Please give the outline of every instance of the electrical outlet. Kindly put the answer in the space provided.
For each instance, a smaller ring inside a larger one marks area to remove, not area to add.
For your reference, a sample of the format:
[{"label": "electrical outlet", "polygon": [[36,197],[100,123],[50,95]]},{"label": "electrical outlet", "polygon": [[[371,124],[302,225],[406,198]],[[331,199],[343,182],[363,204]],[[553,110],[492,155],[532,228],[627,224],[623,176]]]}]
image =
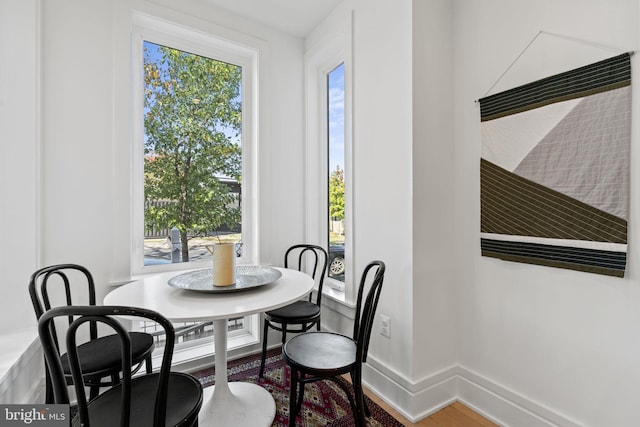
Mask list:
[{"label": "electrical outlet", "polygon": [[380,334],[386,337],[390,338],[390,320],[389,316],[383,315],[381,313],[380,318]]}]

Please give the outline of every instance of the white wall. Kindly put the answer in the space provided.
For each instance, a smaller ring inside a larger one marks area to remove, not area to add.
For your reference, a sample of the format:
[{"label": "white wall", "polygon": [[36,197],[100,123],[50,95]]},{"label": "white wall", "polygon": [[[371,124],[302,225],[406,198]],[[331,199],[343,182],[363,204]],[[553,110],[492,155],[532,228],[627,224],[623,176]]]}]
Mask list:
[{"label": "white wall", "polygon": [[111,263],[111,237],[114,233],[112,205],[117,192],[113,185],[114,110],[113,95],[113,38],[112,5],[110,1],[87,2],[76,0],[43,1],[43,127],[42,174],[43,220],[42,239],[43,265],[69,262],[85,265],[92,271],[99,286],[109,280]]},{"label": "white wall", "polygon": [[411,157],[412,143],[411,110],[411,3],[407,0],[392,2],[381,0],[354,1],[353,46],[354,55],[353,138],[354,270],[360,274],[367,263],[374,259],[382,259],[386,264],[387,270],[377,313],[391,316],[391,339],[381,336],[377,327],[374,328],[370,351],[372,363],[378,362],[381,368],[387,367],[401,376],[410,377],[413,363],[411,349],[413,339],[412,296],[412,170]]},{"label": "white wall", "polygon": [[460,266],[453,244],[455,225],[453,219],[454,185],[453,131],[454,127],[453,106],[453,53],[452,3],[447,0],[424,1],[413,0],[413,90],[412,97],[413,113],[413,196],[414,206],[413,231],[414,247],[413,294],[414,328],[413,351],[415,361],[413,374],[416,379],[431,375],[454,364],[456,360],[457,293],[452,279],[454,270]]},{"label": "white wall", "polygon": [[[429,371],[438,370],[443,360],[432,360],[415,351],[416,335],[429,334],[437,329],[439,312],[431,315],[425,308],[442,307],[442,301],[416,303],[414,280],[414,251],[424,255],[426,239],[414,240],[415,217],[424,211],[413,209],[413,194],[416,183],[412,158],[414,134],[437,136],[441,129],[431,133],[423,127],[413,128],[412,83],[412,2],[408,0],[391,2],[380,0],[345,1],[306,38],[307,49],[311,50],[343,29],[345,19],[352,19],[353,82],[353,161],[351,178],[353,187],[353,227],[349,231],[353,237],[354,281],[356,285],[366,264],[375,259],[384,260],[387,270],[377,313],[389,316],[391,324],[391,338],[380,336],[379,320],[374,325],[364,381],[387,401],[406,414],[413,412],[416,369]],[[326,309],[324,325],[348,333],[351,319],[337,320],[339,312]],[[424,269],[439,268],[428,262]],[[445,359],[451,356],[449,344]],[[423,191],[422,182],[417,182],[418,188]],[[422,329],[423,321],[431,326]],[[438,138],[436,144],[446,142]],[[451,143],[446,144],[450,152]],[[445,327],[445,334],[451,332]]]},{"label": "white wall", "polygon": [[0,248],[0,287],[2,294],[0,301],[0,330],[13,330],[26,327],[35,327],[35,316],[31,307],[27,289],[29,277],[37,265],[39,253],[38,241],[39,215],[38,189],[39,171],[39,133],[40,61],[39,2],[35,0],[2,0],[0,5],[0,144],[3,153],[0,157],[0,222],[2,241]]},{"label": "white wall", "polygon": [[29,277],[37,266],[41,251],[39,245],[40,209],[39,196],[40,110],[40,57],[41,51],[40,28],[40,2],[36,0],[1,0],[0,5],[0,143],[3,153],[0,159],[0,224],[3,243],[0,247],[0,288],[3,294],[0,303],[0,402],[7,403],[26,401],[33,401],[39,397],[39,380],[43,374],[42,354],[36,342],[37,338],[35,317],[29,298],[27,288]]},{"label": "white wall", "polygon": [[[562,425],[611,426],[640,426],[640,415],[637,409],[637,391],[640,384],[640,309],[640,278],[638,274],[637,247],[640,242],[638,229],[640,190],[638,186],[638,113],[633,116],[631,152],[631,215],[629,227],[629,259],[626,277],[622,279],[558,269],[505,262],[479,256],[479,167],[480,147],[479,108],[473,101],[484,95],[539,31],[555,33],[618,49],[619,53],[639,48],[638,0],[540,0],[536,1],[512,0],[456,0],[454,18],[454,67],[456,246],[457,258],[462,262],[455,279],[460,288],[459,311],[459,360],[463,368],[476,375],[477,382],[539,414],[548,414],[547,421],[524,422],[486,393],[480,399],[463,387],[460,394],[508,425],[545,425],[548,420]],[[543,71],[555,72],[559,62],[575,63],[598,56],[604,58],[618,53],[545,34],[540,37],[505,76],[496,89],[524,83]],[[636,54],[632,59],[634,87],[633,111],[638,111],[638,59]]]},{"label": "white wall", "polygon": [[[455,398],[455,379],[450,370],[456,359],[456,288],[452,280],[454,270],[458,265],[453,253],[453,57],[452,6],[449,1],[355,1],[342,4],[353,9],[353,105],[354,255],[356,272],[360,272],[366,263],[375,258],[382,259],[388,266],[378,311],[391,319],[391,338],[379,335],[379,321],[375,325],[364,379],[367,385],[409,418],[415,420]],[[336,31],[339,19],[333,16],[315,30],[306,42],[311,45]],[[349,12],[338,7],[333,13],[345,14]]]},{"label": "white wall", "polygon": [[43,220],[44,263],[75,262],[86,265],[95,275],[99,294],[104,294],[107,283],[129,279],[131,236],[130,206],[131,174],[129,56],[129,37],[132,9],[211,33],[222,32],[224,36],[241,43],[257,43],[260,70],[258,143],[260,238],[259,261],[279,264],[285,247],[299,240],[302,233],[302,179],[291,179],[302,176],[302,67],[303,41],[232,16],[203,2],[140,1],[106,0],[87,2],[83,0],[57,0],[43,2],[44,77],[43,172],[44,215]]}]

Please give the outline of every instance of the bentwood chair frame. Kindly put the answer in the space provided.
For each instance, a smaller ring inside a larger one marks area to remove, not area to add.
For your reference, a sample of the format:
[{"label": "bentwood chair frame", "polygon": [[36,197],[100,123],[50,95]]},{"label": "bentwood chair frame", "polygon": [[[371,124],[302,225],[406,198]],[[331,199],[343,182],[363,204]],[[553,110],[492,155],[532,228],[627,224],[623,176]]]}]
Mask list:
[{"label": "bentwood chair frame", "polygon": [[[362,275],[358,291],[356,313],[352,337],[330,332],[307,332],[294,337],[287,341],[283,349],[284,359],[291,368],[290,394],[289,401],[289,427],[295,427],[296,416],[300,411],[304,397],[304,388],[305,384],[321,380],[331,380],[341,387],[349,399],[357,426],[366,426],[366,416],[370,416],[370,411],[366,404],[362,387],[362,364],[366,363],[372,328],[385,274],[385,264],[381,261],[373,261],[367,265]],[[341,376],[348,373],[351,377],[355,400],[352,396],[349,386]],[[371,283],[366,299],[363,301],[367,281]]]},{"label": "bentwood chair frame", "polygon": [[263,377],[266,358],[268,332],[270,328],[281,332],[281,339],[283,346],[286,341],[288,332],[295,333],[306,332],[315,325],[318,331],[320,330],[321,318],[321,303],[323,286],[328,266],[328,255],[325,249],[319,246],[310,244],[299,244],[291,246],[285,253],[284,262],[284,268],[294,268],[300,271],[311,270],[311,277],[319,283],[313,299],[314,292],[310,293],[307,300],[300,300],[281,308],[265,312],[262,337],[263,341],[259,377]]},{"label": "bentwood chair frame", "polygon": [[[169,426],[192,427],[198,425],[198,414],[203,402],[203,387],[197,379],[186,373],[170,372],[175,338],[173,325],[162,315],[154,311],[140,308],[117,306],[62,306],[51,309],[43,314],[39,320],[38,331],[47,365],[50,370],[55,404],[69,404],[70,400],[56,337],[53,332],[53,323],[56,318],[68,316],[74,318],[66,332],[66,346],[78,407],[77,415],[71,422],[72,426],[122,427]],[[87,402],[85,393],[84,378],[78,354],[77,341],[78,329],[85,323],[106,325],[114,331],[120,343],[122,380],[116,385]],[[159,373],[150,373],[133,377],[132,370],[132,346],[130,335],[119,321],[121,317],[134,317],[158,323],[164,330],[167,338]]]},{"label": "bentwood chair frame", "polygon": [[[95,283],[92,275],[86,267],[75,264],[59,264],[41,268],[32,274],[29,284],[29,292],[37,320],[53,306],[54,302],[62,299],[61,292],[56,292],[51,288],[64,286],[64,304],[54,304],[69,306],[73,305],[73,296],[80,297],[79,293],[85,294],[86,301],[84,303],[92,306],[96,305]],[[91,370],[85,372],[84,381],[90,389],[92,398],[98,395],[100,388],[112,386],[119,383],[121,366],[118,349],[112,345],[117,343],[117,339],[114,335],[98,337],[97,327],[93,322],[89,327],[89,341],[83,345],[80,354],[81,362],[84,367],[91,366]],[[145,364],[147,373],[152,373],[152,354],[155,346],[153,337],[149,334],[140,332],[130,332],[130,337],[133,341],[135,373]],[[45,403],[52,403],[52,388],[49,370],[45,365],[46,379]],[[73,382],[66,355],[63,355],[63,365],[68,384]],[[58,346],[57,328],[52,324],[54,341]],[[75,279],[76,275],[83,276],[72,284],[70,279],[71,275]],[[66,324],[70,325],[74,319],[69,316]],[[79,284],[80,280],[85,280],[86,284]]]}]

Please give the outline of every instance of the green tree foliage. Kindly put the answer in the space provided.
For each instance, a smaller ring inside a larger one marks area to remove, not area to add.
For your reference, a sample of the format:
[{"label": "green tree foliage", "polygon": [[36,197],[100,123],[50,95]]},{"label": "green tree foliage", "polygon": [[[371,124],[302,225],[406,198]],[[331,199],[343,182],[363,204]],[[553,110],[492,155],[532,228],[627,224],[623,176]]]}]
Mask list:
[{"label": "green tree foliage", "polygon": [[[145,166],[145,227],[176,228],[180,231],[183,262],[189,261],[187,235],[199,235],[216,230],[223,225],[233,227],[240,222],[240,209],[235,207],[237,202],[227,186],[218,179],[222,176],[241,181],[241,147],[234,139],[238,140],[241,130],[241,104],[240,100],[241,74],[240,67],[166,47],[159,47],[160,58],[153,57],[145,46],[144,66],[145,98]],[[158,200],[170,201],[159,206],[149,202]]]},{"label": "green tree foliage", "polygon": [[329,180],[329,215],[331,219],[339,221],[344,220],[345,214],[345,198],[344,175],[344,171],[338,166],[336,166],[336,170],[332,171]]}]

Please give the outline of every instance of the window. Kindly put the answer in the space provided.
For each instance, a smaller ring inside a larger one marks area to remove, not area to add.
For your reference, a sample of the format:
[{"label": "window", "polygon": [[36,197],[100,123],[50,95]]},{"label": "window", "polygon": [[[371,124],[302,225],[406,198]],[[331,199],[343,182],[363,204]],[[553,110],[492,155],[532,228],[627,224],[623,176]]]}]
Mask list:
[{"label": "window", "polygon": [[356,297],[354,289],[355,280],[352,265],[353,256],[352,187],[351,182],[352,172],[351,98],[352,80],[351,42],[352,14],[349,12],[331,21],[333,25],[323,28],[326,32],[313,34],[314,44],[305,53],[306,141],[306,236],[308,241],[327,247],[330,261],[329,273],[324,290],[330,298],[323,301],[336,301],[352,307]]},{"label": "window", "polygon": [[345,192],[344,169],[345,165],[344,98],[344,62],[327,74],[327,97],[328,173],[328,233],[329,277],[344,283],[345,269]]},{"label": "window", "polygon": [[[226,32],[224,39],[134,11],[131,45],[132,95],[132,238],[131,265],[132,275],[175,270],[211,267],[211,257],[206,248],[207,242],[232,241],[237,243],[238,263],[255,263],[257,214],[255,204],[256,174],[252,172],[256,148],[257,65],[260,43],[254,45],[241,37],[243,43],[234,44],[234,36]],[[197,323],[176,323],[177,339],[175,363],[186,363],[213,353],[213,322]],[[258,315],[230,319],[228,335],[230,349],[257,343],[259,339]],[[156,337],[158,353],[165,339],[161,334]],[[151,326],[142,322],[133,326],[143,331]]]},{"label": "window", "polygon": [[256,223],[254,174],[252,170],[252,159],[256,144],[255,126],[257,50],[145,15],[134,14],[134,29],[132,42],[133,132],[133,169],[132,214],[133,228],[132,273],[136,274],[210,266],[211,256],[205,246],[218,241],[236,242],[239,263],[253,263],[255,258]]}]

